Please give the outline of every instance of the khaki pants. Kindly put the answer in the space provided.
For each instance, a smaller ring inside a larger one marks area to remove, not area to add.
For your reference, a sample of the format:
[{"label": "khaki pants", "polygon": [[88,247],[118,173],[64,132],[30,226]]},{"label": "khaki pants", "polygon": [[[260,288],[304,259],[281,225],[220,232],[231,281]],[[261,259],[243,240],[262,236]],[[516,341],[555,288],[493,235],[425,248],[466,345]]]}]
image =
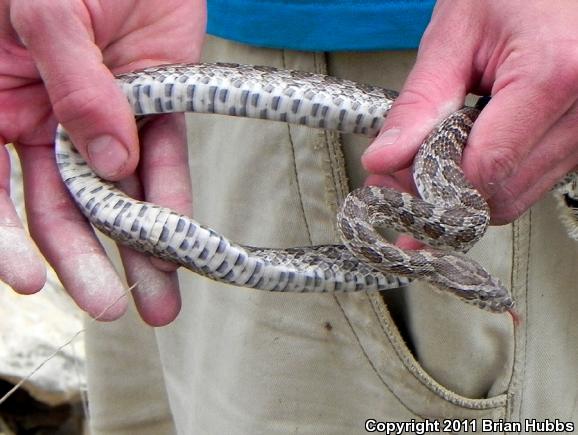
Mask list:
[{"label": "khaki pants", "polygon": [[[433,419],[504,419],[517,422],[527,419],[577,421],[578,381],[578,247],[567,238],[557,218],[553,201],[547,197],[513,225],[492,228],[471,254],[511,287],[523,320],[515,328],[509,316],[486,313],[418,283],[410,288],[371,294],[273,294],[217,284],[184,271],[180,274],[183,302],[182,313],[172,325],[154,330],[144,325],[133,312],[113,324],[91,324],[88,335],[90,409],[94,434],[363,434],[367,418],[385,422]],[[357,186],[364,180],[358,159],[368,140],[277,123],[196,114],[189,116],[190,163],[193,177],[195,217],[236,241],[257,246],[298,246],[336,242],[335,217],[338,207],[350,188]],[[321,72],[398,89],[413,62],[414,53],[316,54],[252,48],[212,38],[208,42],[204,60],[273,65],[277,67]]]}]

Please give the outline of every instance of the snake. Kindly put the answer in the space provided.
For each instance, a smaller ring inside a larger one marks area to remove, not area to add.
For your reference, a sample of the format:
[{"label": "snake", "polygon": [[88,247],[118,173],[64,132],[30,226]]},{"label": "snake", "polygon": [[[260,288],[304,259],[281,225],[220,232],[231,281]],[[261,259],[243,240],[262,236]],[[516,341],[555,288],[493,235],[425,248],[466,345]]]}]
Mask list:
[{"label": "snake", "polygon": [[[446,118],[432,131],[420,148],[413,165],[414,180],[420,197],[377,186],[362,187],[349,193],[338,212],[336,225],[342,243],[303,247],[273,248],[246,246],[235,243],[216,231],[172,210],[128,197],[114,186],[98,177],[75,148],[66,130],[58,125],[55,141],[55,157],[62,179],[79,208],[92,224],[108,236],[139,251],[173,262],[210,279],[233,285],[269,291],[290,292],[324,292],[379,291],[407,286],[414,278],[428,281],[439,291],[448,292],[468,303],[493,313],[512,312],[515,304],[506,286],[465,253],[482,237],[490,221],[488,204],[466,179],[460,167],[462,151],[474,122],[480,112],[479,108],[465,107]],[[267,66],[216,63],[164,65],[118,75],[117,82],[137,116],[177,112],[197,112],[271,120],[373,137],[377,135],[397,95],[395,91],[321,74],[283,70]],[[385,227],[407,233],[426,244],[423,250],[401,250],[381,235],[380,229]],[[557,187],[567,207],[577,206],[576,173],[568,175]]]}]

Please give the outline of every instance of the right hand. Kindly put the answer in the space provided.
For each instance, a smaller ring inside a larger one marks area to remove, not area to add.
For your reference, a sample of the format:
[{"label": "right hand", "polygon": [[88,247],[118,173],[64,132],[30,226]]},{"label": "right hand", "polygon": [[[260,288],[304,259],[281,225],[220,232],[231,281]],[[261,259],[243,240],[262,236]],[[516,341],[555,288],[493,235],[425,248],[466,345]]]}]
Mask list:
[{"label": "right hand", "polygon": [[[72,202],[60,179],[54,160],[52,143],[57,122],[61,122],[69,132],[77,148],[92,168],[104,178],[115,181],[131,177],[127,183],[138,196],[142,189],[146,200],[170,207],[184,214],[191,213],[191,200],[182,115],[166,115],[150,121],[141,133],[143,159],[141,165],[142,181],[133,175],[139,161],[139,137],[132,112],[124,96],[115,83],[114,74],[160,64],[199,61],[205,29],[206,12],[204,0],[119,0],[98,2],[86,0],[0,0],[0,143],[15,143],[22,162],[29,229],[33,239],[79,306],[93,316],[97,316],[124,292],[124,287],[91,229]],[[0,278],[20,293],[33,293],[41,288],[45,281],[44,265],[32,242],[28,240],[9,196],[9,162],[6,148],[0,147]],[[137,306],[144,320],[153,325],[165,324],[174,319],[181,305],[173,268],[161,265],[156,269],[144,256],[122,249],[129,281],[143,280],[135,292]],[[120,316],[126,308],[126,301],[120,301],[100,318],[109,321]]]}]

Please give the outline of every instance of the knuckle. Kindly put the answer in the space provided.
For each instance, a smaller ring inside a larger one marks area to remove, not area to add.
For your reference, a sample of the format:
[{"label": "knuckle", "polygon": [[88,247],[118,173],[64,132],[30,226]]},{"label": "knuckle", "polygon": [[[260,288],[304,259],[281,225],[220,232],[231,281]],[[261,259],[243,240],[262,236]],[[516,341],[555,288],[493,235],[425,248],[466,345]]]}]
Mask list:
[{"label": "knuckle", "polygon": [[[563,101],[569,98],[574,98],[578,88],[578,48],[574,45],[561,44],[560,46],[553,47],[546,47],[541,51],[542,56],[531,64],[526,65],[526,76],[530,83],[529,88],[536,94],[536,98],[542,101]],[[536,68],[536,64],[540,65],[540,68]]]},{"label": "knuckle", "polygon": [[68,1],[36,0],[20,0],[11,3],[10,18],[12,25],[21,38],[22,41],[26,46],[29,39],[43,34],[43,30],[45,26],[52,22],[58,22],[60,17],[70,14],[70,5]]},{"label": "knuckle", "polygon": [[527,210],[527,205],[520,201],[519,196],[507,185],[502,185],[500,190],[493,198],[489,200],[489,204],[491,211],[491,223],[497,225],[502,225],[510,223],[519,218]]},{"label": "knuckle", "polygon": [[101,112],[102,108],[107,106],[98,91],[91,88],[86,88],[75,86],[70,87],[64,84],[53,89],[53,109],[59,121],[64,124],[76,123],[90,120],[94,120],[97,115]]},{"label": "knuckle", "polygon": [[440,105],[440,99],[445,99],[444,90],[440,81],[440,77],[434,72],[429,69],[422,68],[418,71],[414,71],[408,81],[408,85],[400,97],[403,99],[402,103],[409,105],[414,105],[418,104],[433,107]]},{"label": "knuckle", "polygon": [[515,148],[510,146],[506,146],[490,151],[488,150],[480,165],[479,169],[481,178],[489,183],[503,180],[512,174],[517,166],[520,159],[519,154]]}]

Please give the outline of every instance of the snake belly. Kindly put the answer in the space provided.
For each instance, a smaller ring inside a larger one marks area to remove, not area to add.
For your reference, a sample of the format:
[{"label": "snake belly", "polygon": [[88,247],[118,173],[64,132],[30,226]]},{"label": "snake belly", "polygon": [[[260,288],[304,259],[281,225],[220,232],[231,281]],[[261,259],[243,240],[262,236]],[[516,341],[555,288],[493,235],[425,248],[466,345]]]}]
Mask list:
[{"label": "snake belly", "polygon": [[[478,111],[468,107],[449,117],[426,140],[414,162],[414,178],[423,199],[386,189],[370,187],[354,190],[347,198],[338,217],[338,225],[344,245],[329,245],[281,249],[259,248],[235,244],[219,233],[171,210],[129,198],[112,185],[98,178],[75,149],[66,131],[59,125],[55,142],[57,163],[65,184],[85,216],[105,234],[140,251],[180,264],[194,272],[225,283],[271,291],[309,292],[386,290],[407,285],[410,279],[422,278],[470,303],[493,312],[510,311],[514,304],[505,286],[474,261],[458,253],[441,250],[442,245],[464,253],[483,234],[489,222],[489,211],[483,199],[466,181],[459,167],[462,148]],[[375,137],[397,94],[393,91],[317,74],[235,64],[196,64],[192,65],[166,65],[118,76],[118,81],[136,115],[176,112],[199,112],[273,120]],[[406,253],[384,240],[374,227],[383,225],[407,232],[435,247]]]}]

